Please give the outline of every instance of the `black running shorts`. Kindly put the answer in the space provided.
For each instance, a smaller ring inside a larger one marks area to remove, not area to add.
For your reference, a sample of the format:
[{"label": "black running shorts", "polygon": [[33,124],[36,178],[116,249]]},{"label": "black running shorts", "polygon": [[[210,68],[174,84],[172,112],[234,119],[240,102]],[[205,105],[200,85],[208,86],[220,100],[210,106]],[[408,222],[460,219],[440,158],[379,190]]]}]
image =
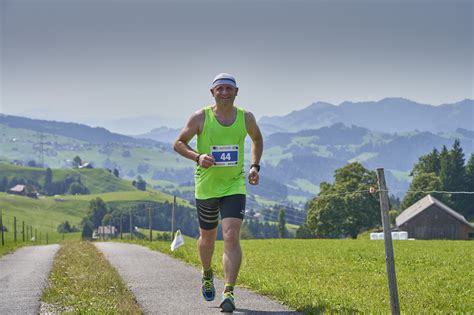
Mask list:
[{"label": "black running shorts", "polygon": [[245,213],[246,195],[242,194],[231,195],[217,198],[203,199],[196,199],[196,205],[199,221],[199,225],[202,229],[209,230],[216,228],[218,226],[219,214],[220,212],[221,219],[232,217],[233,218],[238,218],[243,220]]}]

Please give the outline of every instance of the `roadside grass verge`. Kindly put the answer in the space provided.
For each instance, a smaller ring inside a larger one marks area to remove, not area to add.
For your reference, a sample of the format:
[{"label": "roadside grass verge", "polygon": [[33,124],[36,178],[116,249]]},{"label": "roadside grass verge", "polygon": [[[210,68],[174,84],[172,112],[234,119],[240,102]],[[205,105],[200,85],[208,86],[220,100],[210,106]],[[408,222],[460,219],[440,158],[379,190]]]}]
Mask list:
[{"label": "roadside grass verge", "polygon": [[[306,314],[335,313],[390,313],[390,308],[383,242],[360,240],[288,240],[267,239],[267,240],[242,240],[243,258],[238,284],[272,297],[293,308]],[[474,313],[474,305],[472,280],[474,276],[472,265],[474,258],[474,243],[466,241],[394,241],[394,247],[399,297],[402,312],[414,314],[455,313]],[[200,267],[195,239],[185,236],[185,245],[174,252],[170,251],[170,242],[156,241],[133,241],[133,242],[165,253]],[[218,278],[223,276],[221,260],[223,249],[223,241],[217,241],[213,259],[213,268]]]},{"label": "roadside grass verge", "polygon": [[52,271],[49,278],[50,286],[43,291],[42,301],[55,311],[52,313],[67,312],[85,314],[142,314],[141,310],[133,295],[127,287],[117,272],[91,242],[71,241],[65,241],[62,245],[55,257]]},{"label": "roadside grass verge", "polygon": [[22,242],[20,243],[7,243],[3,246],[2,247],[0,243],[0,257],[7,254],[14,252],[15,250],[28,244]]}]

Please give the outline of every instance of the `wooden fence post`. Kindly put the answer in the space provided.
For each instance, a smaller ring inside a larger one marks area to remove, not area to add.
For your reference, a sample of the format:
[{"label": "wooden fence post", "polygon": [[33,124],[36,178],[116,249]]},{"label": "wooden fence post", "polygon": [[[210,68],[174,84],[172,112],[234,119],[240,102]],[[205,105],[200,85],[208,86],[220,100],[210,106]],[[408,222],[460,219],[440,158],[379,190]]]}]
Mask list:
[{"label": "wooden fence post", "polygon": [[120,238],[122,241],[123,237],[123,217],[121,214],[120,219]]},{"label": "wooden fence post", "polygon": [[14,217],[14,241],[16,244],[17,240],[17,220],[15,215]]},{"label": "wooden fence post", "polygon": [[174,197],[172,207],[172,213],[171,220],[172,226],[171,230],[172,236],[171,234],[172,239],[174,237],[175,227],[175,218],[176,202],[176,195],[174,195]]},{"label": "wooden fence post", "polygon": [[22,221],[22,241],[25,242],[25,223],[26,222]]},{"label": "wooden fence post", "polygon": [[132,213],[130,208],[129,212],[130,220],[129,224],[130,226],[129,225],[130,231],[130,240],[134,239],[133,238],[132,222]]},{"label": "wooden fence post", "polygon": [[377,175],[379,191],[381,213],[382,217],[382,222],[384,234],[384,242],[386,258],[386,268],[388,275],[388,282],[390,297],[391,310],[392,314],[396,315],[400,314],[396,276],[394,258],[393,248],[390,224],[389,215],[389,204],[388,193],[385,180],[383,168],[377,168]]},{"label": "wooden fence post", "polygon": [[3,218],[3,214],[1,210],[0,211],[0,221],[1,237],[1,241],[3,247],[5,245],[4,236]]},{"label": "wooden fence post", "polygon": [[153,206],[149,205],[148,209],[149,225],[149,240],[151,243],[152,239],[152,216],[151,207]]}]

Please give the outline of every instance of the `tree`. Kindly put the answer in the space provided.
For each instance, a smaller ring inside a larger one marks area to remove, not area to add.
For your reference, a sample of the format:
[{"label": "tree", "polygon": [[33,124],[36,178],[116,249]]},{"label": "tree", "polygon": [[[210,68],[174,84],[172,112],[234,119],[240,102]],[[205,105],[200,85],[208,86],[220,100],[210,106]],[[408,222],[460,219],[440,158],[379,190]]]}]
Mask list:
[{"label": "tree", "polygon": [[[465,177],[466,183],[465,190],[467,191],[474,192],[474,154],[471,155],[465,168]],[[465,209],[463,214],[470,220],[474,220],[474,194],[464,194],[462,199],[463,209]]]},{"label": "tree", "polygon": [[2,181],[0,183],[0,190],[1,192],[5,192],[8,191],[9,187],[8,186],[8,178],[5,176],[3,176]]},{"label": "tree", "polygon": [[89,192],[87,188],[80,182],[74,182],[70,184],[68,191],[71,195],[82,194],[88,194]]},{"label": "tree", "polygon": [[74,226],[71,226],[69,222],[67,221],[64,222],[58,225],[57,229],[58,233],[68,233],[80,231]]},{"label": "tree", "polygon": [[314,238],[314,236],[311,230],[307,224],[305,223],[298,228],[296,232],[296,238],[306,239],[313,238]]},{"label": "tree", "polygon": [[93,235],[93,229],[94,231],[93,223],[87,218],[85,218],[82,222],[82,231],[81,235],[83,240],[91,240]]},{"label": "tree", "polygon": [[113,173],[115,177],[119,177],[119,170],[116,168],[114,168]]},{"label": "tree", "polygon": [[73,162],[74,167],[77,168],[81,165],[82,165],[82,160],[79,156],[75,156],[77,157],[74,157]]},{"label": "tree", "polygon": [[107,207],[105,203],[101,198],[97,197],[97,198],[90,201],[89,207],[88,218],[91,222],[93,228],[96,228],[101,225],[103,217],[107,214]]},{"label": "tree", "polygon": [[[446,178],[449,178],[450,182],[443,183],[445,190],[452,191],[461,191],[465,190],[467,184],[466,181],[465,158],[463,151],[460,145],[460,141],[456,139],[450,152],[449,156],[451,169],[449,171],[452,173]],[[458,194],[451,194],[450,199],[452,204],[455,208],[455,210],[462,214],[466,214],[469,210],[470,205],[463,203],[465,196]]]},{"label": "tree", "polygon": [[278,226],[279,236],[280,238],[284,238],[287,236],[286,229],[285,210],[286,209],[282,208],[279,210],[278,217]]},{"label": "tree", "polygon": [[331,184],[323,182],[320,186],[321,190],[318,196],[310,201],[307,220],[307,224],[310,230],[315,232],[315,236],[326,237],[345,237],[349,236],[355,239],[360,232],[379,225],[380,221],[380,212],[379,203],[376,197],[365,192],[369,187],[376,186],[377,181],[375,172],[367,170],[359,163],[351,163],[335,171],[335,183]]},{"label": "tree", "polygon": [[415,176],[422,173],[433,173],[437,175],[438,176],[440,172],[441,167],[440,162],[440,154],[436,148],[434,148],[432,152],[426,155],[420,157],[418,163],[415,164],[411,173],[410,176]]},{"label": "tree", "polygon": [[[138,176],[135,185],[136,188],[143,191],[146,191],[146,181],[143,180],[141,176]],[[132,183],[133,185],[133,182]]]},{"label": "tree", "polygon": [[[442,190],[442,184],[440,178],[433,173],[420,173],[416,176],[415,176],[411,184],[408,192],[405,196],[400,206],[402,210],[407,208],[427,195],[429,191],[438,191]],[[449,200],[446,195],[435,193],[431,193],[434,197],[445,203],[449,204]]]},{"label": "tree", "polygon": [[389,211],[389,219],[391,226],[396,226],[396,218],[400,213],[400,212],[394,209],[390,210]]},{"label": "tree", "polygon": [[250,226],[243,224],[240,233],[240,238],[243,239],[253,239],[254,237],[249,227]]},{"label": "tree", "polygon": [[45,172],[44,192],[46,195],[51,196],[52,194],[52,184],[53,174],[51,168],[48,167]]},{"label": "tree", "polygon": [[102,220],[102,225],[105,226],[110,225],[112,221],[112,217],[110,213],[106,213],[108,214],[105,214]]}]

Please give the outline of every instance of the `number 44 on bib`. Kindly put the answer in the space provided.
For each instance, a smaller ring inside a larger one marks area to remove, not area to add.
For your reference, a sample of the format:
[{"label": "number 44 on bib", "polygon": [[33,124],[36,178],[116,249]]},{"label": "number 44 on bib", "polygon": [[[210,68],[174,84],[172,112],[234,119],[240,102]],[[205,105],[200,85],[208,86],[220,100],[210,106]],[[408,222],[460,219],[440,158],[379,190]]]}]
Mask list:
[{"label": "number 44 on bib", "polygon": [[238,145],[226,145],[224,146],[211,146],[211,153],[215,160],[215,165],[218,166],[236,166],[238,163],[238,153],[239,149]]}]

